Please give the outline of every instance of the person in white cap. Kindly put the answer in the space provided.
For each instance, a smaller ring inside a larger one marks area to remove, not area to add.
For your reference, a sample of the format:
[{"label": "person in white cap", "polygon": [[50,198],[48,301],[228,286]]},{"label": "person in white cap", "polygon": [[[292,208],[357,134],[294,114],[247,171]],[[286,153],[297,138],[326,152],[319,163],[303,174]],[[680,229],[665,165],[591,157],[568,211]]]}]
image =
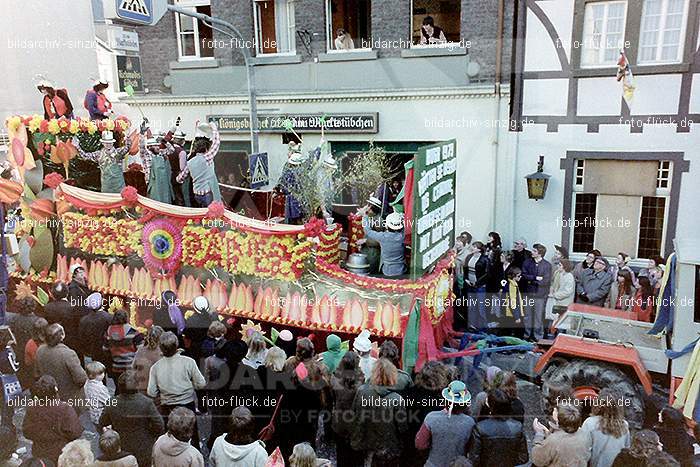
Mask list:
[{"label": "person in white cap", "polygon": [[122,162],[129,150],[131,142],[130,136],[127,137],[124,145],[117,148],[114,147],[115,140],[113,132],[109,131],[103,131],[101,137],[102,149],[92,152],[87,152],[83,150],[77,137],[73,137],[73,144],[77,149],[79,158],[97,163],[100,169],[101,188],[101,192],[106,193],[120,193],[122,189],[126,186],[122,166]]},{"label": "person in white cap", "polygon": [[142,124],[140,143],[140,151],[144,166],[144,172],[148,187],[148,198],[168,204],[172,203],[173,195],[173,188],[171,184],[171,175],[172,171],[167,154],[168,150],[164,148],[160,141],[155,136],[146,137],[148,130]]},{"label": "person in white cap", "polygon": [[300,151],[294,151],[289,153],[288,160],[284,167],[277,186],[278,190],[285,194],[285,222],[288,224],[302,224],[305,213],[300,201],[292,194],[300,189],[300,181],[302,166],[308,159],[308,156],[303,155]]},{"label": "person in white cap", "polygon": [[93,87],[87,91],[84,101],[84,107],[88,110],[91,120],[102,120],[108,118],[113,112],[111,103],[104,93],[109,85],[107,81],[102,79],[97,79],[93,81]]},{"label": "person in white cap", "polygon": [[70,119],[74,118],[73,110],[74,110],[66,89],[56,89],[53,83],[45,79],[41,79],[37,84],[37,88],[43,97],[42,101],[42,105],[44,112],[44,119],[56,119],[63,117]]},{"label": "person in white cap", "polygon": [[194,199],[197,207],[207,208],[213,201],[222,202],[218,179],[215,172],[214,159],[218,153],[220,145],[220,137],[218,129],[215,123],[197,123],[197,132],[192,146],[191,157],[187,160],[186,164],[177,177],[177,182],[184,183],[187,177],[191,175]]},{"label": "person in white cap", "polygon": [[373,370],[377,360],[376,358],[371,356],[372,344],[370,340],[370,331],[365,329],[353,340],[353,348],[360,358],[359,366],[363,373],[365,378],[365,382],[369,381]]},{"label": "person in white cap", "polygon": [[394,212],[388,215],[385,222],[386,228],[386,232],[378,232],[371,229],[370,221],[367,215],[368,208],[366,207],[359,211],[363,214],[363,226],[365,233],[366,239],[360,240],[363,245],[368,240],[376,241],[380,246],[380,270],[383,275],[387,277],[397,277],[403,275],[406,271],[404,255],[404,241],[403,214]]}]

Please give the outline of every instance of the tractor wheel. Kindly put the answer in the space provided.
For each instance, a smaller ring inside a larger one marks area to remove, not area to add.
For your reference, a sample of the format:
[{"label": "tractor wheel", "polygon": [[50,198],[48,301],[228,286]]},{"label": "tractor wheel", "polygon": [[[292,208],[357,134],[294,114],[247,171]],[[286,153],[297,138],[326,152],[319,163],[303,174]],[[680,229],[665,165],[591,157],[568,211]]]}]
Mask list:
[{"label": "tractor wheel", "polygon": [[593,393],[597,394],[602,388],[610,388],[616,391],[624,401],[625,417],[631,428],[641,429],[644,412],[644,402],[641,386],[617,367],[609,363],[578,359],[570,360],[558,359],[548,365],[542,376],[542,390],[547,410],[555,404],[557,397],[566,397],[566,395],[589,395]]}]

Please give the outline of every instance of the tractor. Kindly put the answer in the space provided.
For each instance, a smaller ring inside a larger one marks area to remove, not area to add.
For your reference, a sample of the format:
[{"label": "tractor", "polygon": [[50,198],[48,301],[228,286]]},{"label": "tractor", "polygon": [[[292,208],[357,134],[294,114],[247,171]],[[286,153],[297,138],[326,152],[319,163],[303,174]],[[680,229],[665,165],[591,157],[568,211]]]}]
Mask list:
[{"label": "tractor", "polygon": [[552,329],[557,336],[552,340],[539,342],[539,347],[545,350],[534,368],[542,383],[542,391],[546,401],[553,403],[559,395],[569,394],[582,401],[592,401],[601,389],[608,387],[616,390],[624,400],[626,418],[632,427],[640,428],[643,420],[645,403],[653,393],[653,381],[663,381],[670,386],[670,403],[675,390],[685,374],[691,353],[670,360],[666,355],[666,349],[680,350],[699,338],[700,329],[700,239],[675,241],[676,261],[672,331],[667,334],[657,335],[648,334],[654,324],[634,320],[629,312],[573,303],[553,322]]}]

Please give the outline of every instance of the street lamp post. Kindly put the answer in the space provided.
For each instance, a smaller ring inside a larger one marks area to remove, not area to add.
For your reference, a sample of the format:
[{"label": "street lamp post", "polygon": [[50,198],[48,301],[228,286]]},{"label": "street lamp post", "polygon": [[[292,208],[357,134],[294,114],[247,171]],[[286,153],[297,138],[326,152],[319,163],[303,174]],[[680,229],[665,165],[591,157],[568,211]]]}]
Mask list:
[{"label": "street lamp post", "polygon": [[[254,68],[249,50],[243,46],[240,49],[243,55],[246,67],[249,103],[250,134],[251,140],[251,149],[252,153],[259,153],[257,108]],[[243,43],[245,42],[240,32],[230,23],[219,18],[213,17],[172,5],[168,4],[167,9],[173,12],[192,17],[204,22],[212,24],[212,28],[230,37],[238,39]],[[230,32],[219,28],[215,28],[214,24],[228,29],[232,32]]]}]

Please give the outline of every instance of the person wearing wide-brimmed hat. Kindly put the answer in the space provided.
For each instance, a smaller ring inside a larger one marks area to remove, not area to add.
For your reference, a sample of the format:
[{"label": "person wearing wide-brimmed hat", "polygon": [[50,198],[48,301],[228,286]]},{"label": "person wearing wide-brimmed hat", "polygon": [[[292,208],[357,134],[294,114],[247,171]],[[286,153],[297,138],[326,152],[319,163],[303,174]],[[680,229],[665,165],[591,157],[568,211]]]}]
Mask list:
[{"label": "person wearing wide-brimmed hat", "polygon": [[420,450],[430,450],[429,456],[425,464],[426,467],[436,467],[448,465],[451,460],[460,455],[464,455],[474,427],[476,423],[473,418],[466,413],[471,402],[471,396],[464,382],[455,379],[441,392],[446,404],[444,409],[431,412],[427,415],[415,439],[416,448]]},{"label": "person wearing wide-brimmed hat", "polygon": [[42,101],[42,105],[44,112],[44,119],[56,119],[63,117],[70,119],[74,118],[73,107],[66,89],[56,89],[54,84],[50,81],[46,79],[41,79],[37,84],[37,88],[43,97]]},{"label": "person wearing wide-brimmed hat", "polygon": [[285,223],[290,224],[302,224],[305,213],[300,201],[292,194],[299,189],[302,167],[309,157],[302,154],[299,147],[294,150],[290,150],[287,161],[282,171],[277,187],[286,197],[285,202]]},{"label": "person wearing wide-brimmed hat", "polygon": [[186,354],[198,361],[202,354],[201,350],[202,344],[207,337],[210,324],[218,319],[216,312],[212,312],[209,302],[205,296],[197,296],[193,301],[193,305],[194,313],[186,319],[183,335],[188,343]]},{"label": "person wearing wide-brimmed hat", "polygon": [[84,107],[88,110],[91,120],[102,120],[108,118],[113,113],[112,109],[112,105],[108,98],[105,96],[104,91],[108,88],[109,84],[107,80],[101,79],[95,79],[92,84],[92,88],[87,90],[84,102]]},{"label": "person wearing wide-brimmed hat", "polygon": [[128,151],[131,143],[130,137],[127,137],[124,145],[115,149],[114,145],[116,140],[112,131],[103,131],[101,137],[102,149],[92,152],[87,152],[83,150],[77,137],[73,137],[73,144],[77,149],[79,158],[91,161],[97,163],[100,169],[101,178],[101,192],[106,193],[120,193],[122,189],[126,186],[122,166],[122,162]]},{"label": "person wearing wide-brimmed hat", "polygon": [[99,292],[95,292],[86,298],[85,303],[86,308],[90,311],[80,319],[79,333],[81,345],[81,350],[84,356],[88,356],[103,363],[107,368],[111,363],[110,357],[106,352],[103,346],[105,334],[112,322],[112,315],[105,310],[102,296]]}]

